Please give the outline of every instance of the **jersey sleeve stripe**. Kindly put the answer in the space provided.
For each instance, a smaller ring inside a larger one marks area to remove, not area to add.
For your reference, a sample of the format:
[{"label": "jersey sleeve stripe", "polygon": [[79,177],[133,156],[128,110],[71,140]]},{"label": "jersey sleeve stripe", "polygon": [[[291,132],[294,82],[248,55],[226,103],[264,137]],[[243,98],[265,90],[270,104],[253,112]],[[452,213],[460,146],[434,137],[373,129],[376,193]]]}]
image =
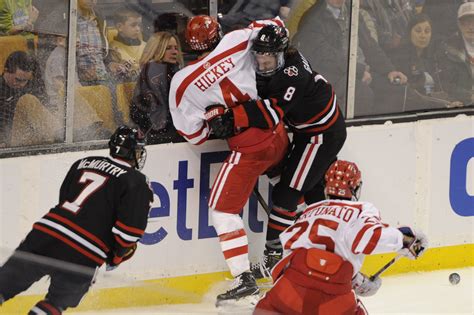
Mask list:
[{"label": "jersey sleeve stripe", "polygon": [[114,237],[117,242],[122,247],[129,248],[127,247],[131,247],[137,242],[131,242],[123,240],[119,235],[115,234]]},{"label": "jersey sleeve stripe", "polygon": [[[320,133],[330,128],[337,120],[340,114],[339,108],[337,106],[336,108],[336,113],[333,117],[328,123],[324,125],[319,127],[311,128],[311,126],[308,126],[303,129],[299,130],[301,132]],[[292,124],[292,127],[299,129],[300,126],[293,126]]]},{"label": "jersey sleeve stripe", "polygon": [[[358,254],[362,251],[359,249],[362,243],[363,239],[367,239],[369,234],[368,234],[370,229],[376,230],[375,229],[382,226],[379,224],[367,224],[363,226],[363,227],[357,234],[352,245],[351,249],[354,254]],[[372,234],[365,248],[368,246],[370,247],[369,245],[370,241],[377,241],[377,243],[380,236],[380,234],[377,239],[373,239],[373,235]],[[371,232],[374,233],[374,231]]]},{"label": "jersey sleeve stripe", "polygon": [[139,237],[133,236],[125,233],[119,230],[115,227],[113,227],[112,230],[113,233],[120,236],[123,240],[130,242],[136,242],[141,238]]},{"label": "jersey sleeve stripe", "polygon": [[76,231],[80,233],[98,245],[103,251],[108,252],[109,248],[98,238],[94,235],[77,225],[71,221],[65,218],[54,213],[49,212],[51,213],[46,214],[46,217],[59,221],[59,222],[64,224]]},{"label": "jersey sleeve stripe", "polygon": [[273,127],[273,122],[268,112],[267,111],[266,106],[261,102],[263,101],[259,100],[255,102],[258,108],[263,115],[266,122],[269,127]]},{"label": "jersey sleeve stripe", "polygon": [[105,260],[98,257],[97,257],[79,246],[70,240],[66,238],[54,231],[50,230],[45,227],[38,224],[34,224],[34,228],[55,238],[61,241],[77,251],[90,259],[95,262],[99,265],[102,265],[105,261]]},{"label": "jersey sleeve stripe", "polygon": [[144,234],[144,230],[137,228],[125,225],[125,224],[117,220],[115,224],[115,226],[128,232],[135,234],[139,236],[141,236]]},{"label": "jersey sleeve stripe", "polygon": [[104,251],[73,231],[53,221],[44,218],[36,222],[42,225],[47,227],[56,231],[70,238],[76,242],[89,249],[89,250],[102,257],[106,259],[107,255]]},{"label": "jersey sleeve stripe", "polygon": [[378,228],[375,228],[371,237],[368,243],[364,249],[363,252],[364,254],[369,255],[371,254],[377,245],[380,238],[382,229],[381,227],[376,227]]},{"label": "jersey sleeve stripe", "polygon": [[271,100],[266,100],[263,100],[263,102],[269,114],[270,114],[273,119],[273,125],[270,126],[272,127],[278,124],[280,120],[279,116],[276,110],[272,107],[272,103]]},{"label": "jersey sleeve stripe", "polygon": [[177,130],[180,135],[184,137],[187,141],[193,144],[197,145],[201,144],[207,140],[210,132],[208,126],[204,123],[201,129],[194,133],[189,135],[179,130]]},{"label": "jersey sleeve stripe", "polygon": [[302,123],[302,125],[307,124],[314,122],[319,119],[324,115],[328,113],[334,107],[336,107],[335,95],[334,90],[333,90],[329,101],[323,110],[313,117],[307,121]]},{"label": "jersey sleeve stripe", "polygon": [[246,49],[248,44],[248,39],[247,41],[242,42],[231,48],[211,58],[211,59],[204,63],[196,69],[181,82],[176,91],[176,97],[175,95],[176,103],[176,107],[179,107],[181,101],[185,91],[190,84],[198,77],[209,68],[220,60],[238,52]]}]

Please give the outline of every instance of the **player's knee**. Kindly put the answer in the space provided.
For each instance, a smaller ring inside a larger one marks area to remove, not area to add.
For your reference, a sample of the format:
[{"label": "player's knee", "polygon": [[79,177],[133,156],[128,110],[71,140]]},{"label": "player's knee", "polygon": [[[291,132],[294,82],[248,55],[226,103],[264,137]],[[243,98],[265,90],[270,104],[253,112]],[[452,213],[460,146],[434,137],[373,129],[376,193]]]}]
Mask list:
[{"label": "player's knee", "polygon": [[285,185],[281,185],[279,182],[274,188],[272,192],[272,198],[273,206],[289,211],[296,211],[300,198],[301,200],[302,193],[299,191],[289,187]]},{"label": "player's knee", "polygon": [[211,217],[213,225],[216,230],[217,234],[219,235],[230,232],[239,230],[244,228],[244,224],[242,218],[237,214],[231,214],[215,210],[211,210]]},{"label": "player's knee", "polygon": [[62,308],[54,305],[50,302],[47,300],[43,300],[34,305],[33,308],[29,311],[28,315],[38,315],[40,314],[45,315],[43,314],[52,315],[58,315],[62,314],[63,310]]}]

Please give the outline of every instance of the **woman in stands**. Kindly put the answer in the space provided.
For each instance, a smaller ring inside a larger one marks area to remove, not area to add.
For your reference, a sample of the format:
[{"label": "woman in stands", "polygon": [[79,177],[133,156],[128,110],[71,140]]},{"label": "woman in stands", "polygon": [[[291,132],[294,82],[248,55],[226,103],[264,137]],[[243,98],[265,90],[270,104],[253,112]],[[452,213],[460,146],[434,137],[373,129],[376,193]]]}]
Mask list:
[{"label": "woman in stands", "polygon": [[173,142],[179,142],[183,139],[178,134],[174,128],[169,110],[168,98],[169,92],[169,84],[173,76],[183,65],[183,56],[180,43],[177,36],[168,32],[158,32],[151,36],[148,41],[140,60],[140,66],[141,70],[131,103],[130,114],[131,118],[147,136],[147,142],[151,144]]}]

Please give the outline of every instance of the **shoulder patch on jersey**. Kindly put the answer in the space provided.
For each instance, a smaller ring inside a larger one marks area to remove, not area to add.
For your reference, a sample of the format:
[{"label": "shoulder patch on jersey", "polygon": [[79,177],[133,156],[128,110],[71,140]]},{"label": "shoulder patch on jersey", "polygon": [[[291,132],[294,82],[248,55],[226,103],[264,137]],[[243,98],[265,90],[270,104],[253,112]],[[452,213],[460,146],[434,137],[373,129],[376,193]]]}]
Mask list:
[{"label": "shoulder patch on jersey", "polygon": [[298,68],[295,66],[290,66],[284,69],[284,73],[291,77],[292,76],[298,76]]}]

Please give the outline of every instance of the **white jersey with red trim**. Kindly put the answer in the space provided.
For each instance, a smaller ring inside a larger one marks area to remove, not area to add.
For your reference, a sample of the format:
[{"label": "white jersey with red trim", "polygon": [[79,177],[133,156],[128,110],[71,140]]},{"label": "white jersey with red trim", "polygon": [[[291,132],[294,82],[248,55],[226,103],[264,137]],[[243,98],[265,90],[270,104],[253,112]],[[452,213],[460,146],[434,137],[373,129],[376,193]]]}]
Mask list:
[{"label": "white jersey with red trim", "polygon": [[293,250],[299,248],[319,248],[336,254],[352,264],[355,275],[361,268],[365,255],[399,251],[402,247],[403,235],[399,230],[381,222],[378,209],[370,203],[341,200],[325,200],[309,206],[293,225],[280,234],[280,238],[285,251],[284,256],[288,255]]},{"label": "white jersey with red trim", "polygon": [[206,107],[215,104],[224,104],[231,108],[238,103],[258,98],[257,94],[255,68],[252,57],[249,51],[253,40],[263,26],[270,24],[284,25],[280,19],[258,21],[253,23],[247,28],[234,31],[225,35],[217,46],[209,55],[195,63],[187,66],[175,74],[170,85],[169,105],[174,124],[179,133],[193,144],[201,144],[208,138],[210,131],[204,116]]}]

